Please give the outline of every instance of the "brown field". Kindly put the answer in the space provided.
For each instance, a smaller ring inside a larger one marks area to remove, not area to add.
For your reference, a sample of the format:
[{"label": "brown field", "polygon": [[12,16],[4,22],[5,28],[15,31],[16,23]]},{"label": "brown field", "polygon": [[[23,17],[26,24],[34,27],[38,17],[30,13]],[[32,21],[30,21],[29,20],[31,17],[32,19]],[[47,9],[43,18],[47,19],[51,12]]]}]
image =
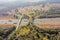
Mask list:
[{"label": "brown field", "polygon": [[35,25],[38,26],[40,28],[60,28],[60,22],[49,22],[51,23],[47,22],[45,23],[39,23]]},{"label": "brown field", "polygon": [[[0,28],[6,29],[18,26],[15,24],[0,24]],[[26,26],[26,24],[21,24],[21,26]]]},{"label": "brown field", "polygon": [[[60,28],[60,22],[49,22],[51,23],[47,22],[45,23],[39,23],[35,24],[37,27],[42,28]],[[7,29],[7,28],[16,27],[16,24],[0,24],[0,28]],[[21,24],[21,26],[26,26],[26,24]]]},{"label": "brown field", "polygon": [[14,24],[0,24],[0,28],[6,29],[17,26]]},{"label": "brown field", "polygon": [[0,17],[0,20],[15,20],[17,19],[6,17]]}]

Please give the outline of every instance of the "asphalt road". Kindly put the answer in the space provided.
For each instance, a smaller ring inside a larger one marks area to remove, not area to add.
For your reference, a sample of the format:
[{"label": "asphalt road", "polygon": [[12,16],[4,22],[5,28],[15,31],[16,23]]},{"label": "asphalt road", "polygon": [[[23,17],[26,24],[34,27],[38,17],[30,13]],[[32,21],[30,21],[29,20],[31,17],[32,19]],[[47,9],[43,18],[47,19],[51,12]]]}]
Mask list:
[{"label": "asphalt road", "polygon": [[[60,18],[52,18],[48,19],[36,19],[35,18],[34,23],[39,23],[50,22],[48,23],[53,22],[60,22]],[[0,24],[16,24],[18,21],[19,20],[0,20]],[[22,24],[28,24],[29,21],[27,19],[23,19],[21,23]]]}]

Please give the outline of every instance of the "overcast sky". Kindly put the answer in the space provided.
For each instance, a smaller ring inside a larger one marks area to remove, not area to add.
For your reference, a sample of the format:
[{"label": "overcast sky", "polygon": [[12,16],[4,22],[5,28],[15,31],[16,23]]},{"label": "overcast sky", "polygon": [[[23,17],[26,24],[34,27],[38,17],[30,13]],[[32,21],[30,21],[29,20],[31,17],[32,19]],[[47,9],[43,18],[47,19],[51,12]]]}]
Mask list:
[{"label": "overcast sky", "polygon": [[[20,0],[18,1],[25,2],[35,2],[42,1],[46,1],[44,0]],[[19,0],[0,0],[0,2],[10,2],[17,1]]]}]

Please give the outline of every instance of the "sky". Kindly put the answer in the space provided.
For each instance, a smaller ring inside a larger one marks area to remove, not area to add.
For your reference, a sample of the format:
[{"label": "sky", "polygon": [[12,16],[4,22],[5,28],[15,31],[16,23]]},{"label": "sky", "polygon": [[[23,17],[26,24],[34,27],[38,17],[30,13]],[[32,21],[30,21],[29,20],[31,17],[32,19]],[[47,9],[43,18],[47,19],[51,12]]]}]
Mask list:
[{"label": "sky", "polygon": [[[35,2],[42,1],[46,1],[44,0],[20,0],[18,1],[25,2]],[[19,0],[0,0],[0,2],[10,2],[17,1]]]}]

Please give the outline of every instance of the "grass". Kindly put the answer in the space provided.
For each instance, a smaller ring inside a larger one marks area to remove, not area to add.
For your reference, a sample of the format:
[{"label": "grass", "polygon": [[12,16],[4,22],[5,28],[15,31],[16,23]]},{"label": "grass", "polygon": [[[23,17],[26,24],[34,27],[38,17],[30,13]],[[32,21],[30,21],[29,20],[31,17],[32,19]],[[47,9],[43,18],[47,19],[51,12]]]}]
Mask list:
[{"label": "grass", "polygon": [[[60,37],[59,34],[60,29],[57,31],[57,29],[53,29],[53,27],[51,28],[51,25],[60,25],[60,22],[50,22],[50,23],[49,22],[46,22],[46,23],[39,23],[34,25],[33,23],[32,25],[26,25],[26,26],[22,26],[22,28],[21,28],[16,32],[16,34],[13,35],[11,35],[11,37],[9,36],[12,32],[15,32],[13,30],[11,30],[13,27],[16,27],[16,25],[13,24],[4,24],[4,25],[0,25],[1,28],[4,28],[0,30],[2,32],[6,35],[7,34],[8,36],[6,37],[6,40],[49,40],[50,39],[51,40],[51,35],[54,36],[54,39],[57,39],[57,36],[59,36]],[[3,36],[1,36],[1,39],[4,39],[5,36],[3,35]],[[5,29],[5,28],[9,30],[2,30]],[[7,34],[8,31],[8,34]],[[11,28],[9,29],[9,28]],[[51,29],[50,28],[51,28]],[[49,37],[50,37],[50,38]],[[53,37],[52,38],[53,38]],[[56,38],[55,38],[56,37]]]},{"label": "grass", "polygon": [[[53,28],[49,29],[48,28],[39,28],[38,26],[32,25],[32,28],[31,25],[28,25],[28,26],[22,26],[22,28],[18,30],[18,32],[16,34],[12,35],[12,37],[10,39],[6,39],[6,40],[48,40],[51,39],[51,35],[56,36],[54,37],[55,40],[57,38],[58,35],[60,37],[59,34],[60,29],[53,29]],[[2,28],[0,31],[2,30],[3,33],[5,33],[7,31],[9,32],[10,29],[9,30],[5,30],[5,32],[4,31]],[[0,39],[2,39],[3,40],[4,38],[1,36]],[[5,37],[8,38],[8,37]],[[11,28],[11,29],[13,29]],[[13,33],[11,32],[11,33]],[[9,34],[8,35],[9,36]],[[58,23],[57,23],[58,24]],[[11,26],[11,25],[10,26]],[[9,27],[8,27],[9,28]],[[50,37],[50,38],[49,37]],[[53,37],[52,38],[53,38]],[[56,37],[56,38],[55,37]]]},{"label": "grass", "polygon": [[[32,25],[32,27],[30,25],[29,26],[22,26],[22,28],[20,30],[18,30],[19,33],[16,33],[21,35],[18,35],[18,37],[15,35],[14,36],[12,35],[11,38],[9,38],[9,40],[13,39],[12,40],[16,40],[17,39],[17,40],[50,40],[51,39],[51,40],[57,39],[57,36],[59,36],[59,31],[57,31],[57,29],[53,29],[53,28],[52,29],[48,29],[48,28],[40,28],[34,25]],[[29,31],[24,28],[27,28],[27,27],[31,30]],[[51,39],[51,36],[54,36],[54,37],[52,37],[53,39]],[[28,34],[26,34],[28,32]],[[21,34],[21,33],[23,33]],[[60,29],[59,29],[60,30]],[[26,31],[25,31],[26,30]],[[56,37],[56,38],[55,38]]]}]

